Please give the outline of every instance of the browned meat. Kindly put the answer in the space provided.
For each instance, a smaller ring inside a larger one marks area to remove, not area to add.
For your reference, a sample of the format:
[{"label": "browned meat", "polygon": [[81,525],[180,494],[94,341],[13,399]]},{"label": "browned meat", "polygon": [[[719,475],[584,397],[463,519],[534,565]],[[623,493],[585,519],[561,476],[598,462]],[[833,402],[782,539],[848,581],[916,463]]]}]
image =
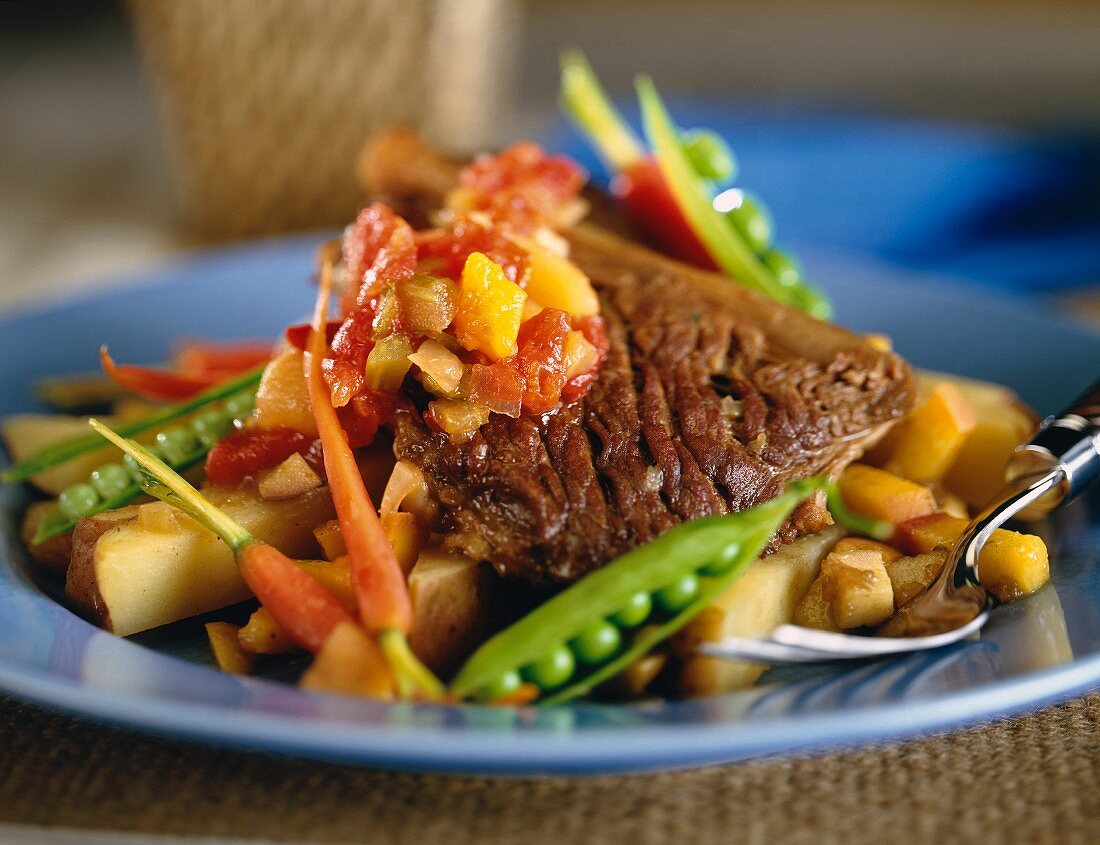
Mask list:
[{"label": "browned meat", "polygon": [[[740,288],[723,277],[681,265],[589,224],[571,232],[572,257],[590,276],[599,293],[611,343],[610,354],[593,389],[580,401],[538,421],[496,416],[466,444],[455,444],[426,428],[417,414],[404,414],[398,421],[394,452],[421,467],[450,524],[446,545],[491,563],[500,573],[536,583],[568,583],[686,519],[745,508],[776,496],[788,480],[824,471],[837,472],[911,406],[915,385],[903,360],[871,349],[856,336]],[[410,180],[401,183],[402,165],[374,179],[406,202],[439,200],[426,186],[425,167],[410,168]],[[829,517],[818,502],[804,504],[781,533],[775,544],[821,527]]]}]

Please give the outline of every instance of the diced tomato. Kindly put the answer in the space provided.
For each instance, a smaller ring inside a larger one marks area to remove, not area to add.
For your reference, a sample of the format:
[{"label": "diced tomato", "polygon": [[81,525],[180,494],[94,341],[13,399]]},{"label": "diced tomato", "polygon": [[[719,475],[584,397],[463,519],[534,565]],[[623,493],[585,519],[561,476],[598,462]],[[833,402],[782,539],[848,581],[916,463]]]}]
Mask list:
[{"label": "diced tomato", "polygon": [[330,356],[324,362],[324,375],[336,407],[343,407],[365,389],[364,367],[368,356],[374,345],[376,311],[387,287],[416,274],[417,249],[412,230],[404,220],[395,216],[390,237],[385,245],[374,253],[373,261],[363,275],[363,281],[353,308],[333,337]]},{"label": "diced tomato", "polygon": [[[287,344],[305,352],[311,328],[308,323],[294,325],[287,328],[284,333]],[[337,331],[342,325],[341,321],[331,320],[326,323],[326,344],[331,345]]]},{"label": "diced tomato", "polygon": [[585,337],[599,352],[598,362],[594,368],[587,372],[575,376],[566,383],[561,392],[561,399],[565,402],[572,402],[584,395],[595,380],[608,354],[610,345],[604,321],[598,315],[574,319],[574,328],[582,332]]},{"label": "diced tomato", "polygon": [[565,339],[571,329],[569,315],[558,309],[546,308],[521,325],[518,338],[519,349],[513,363],[525,381],[521,408],[527,414],[541,414],[552,410],[560,401],[562,389],[566,383],[563,349]]},{"label": "diced tomato", "polygon": [[554,225],[558,222],[564,207],[575,198],[586,179],[586,174],[575,162],[563,156],[549,156],[533,142],[521,142],[496,155],[480,157],[462,171],[458,190],[453,197],[457,212],[481,211],[490,215],[494,220],[510,224],[518,231],[532,231],[542,225]]},{"label": "diced tomato", "polygon": [[346,406],[337,409],[340,422],[347,436],[350,448],[355,449],[369,445],[373,442],[379,428],[383,425],[393,424],[395,402],[392,395],[367,390],[357,396]]},{"label": "diced tomato", "polygon": [[626,218],[659,250],[700,268],[714,270],[717,266],[707,250],[684,217],[679,205],[669,189],[657,163],[651,156],[639,161],[627,171],[614,177],[611,183],[611,191],[617,197]]},{"label": "diced tomato", "polygon": [[205,468],[208,480],[215,485],[233,485],[263,470],[277,465],[295,453],[305,455],[309,454],[316,439],[298,430],[286,428],[264,429],[256,428],[233,433],[219,441],[208,453]]},{"label": "diced tomato", "polygon": [[489,364],[472,364],[460,389],[462,397],[474,403],[486,406],[491,410],[515,418],[520,416],[524,392],[524,379],[508,361]]},{"label": "diced tomato", "polygon": [[529,262],[526,252],[497,229],[487,227],[476,221],[459,216],[451,230],[428,230],[417,235],[420,260],[433,267],[432,272],[446,276],[456,281],[460,279],[462,271],[469,256],[475,252],[481,252],[503,268],[507,278],[522,287],[525,283]]},{"label": "diced tomato", "polygon": [[342,312],[346,313],[354,308],[368,270],[374,265],[379,253],[391,240],[399,219],[389,207],[379,202],[362,209],[354,223],[346,228],[342,243],[343,261],[349,277],[349,283],[342,301]]}]

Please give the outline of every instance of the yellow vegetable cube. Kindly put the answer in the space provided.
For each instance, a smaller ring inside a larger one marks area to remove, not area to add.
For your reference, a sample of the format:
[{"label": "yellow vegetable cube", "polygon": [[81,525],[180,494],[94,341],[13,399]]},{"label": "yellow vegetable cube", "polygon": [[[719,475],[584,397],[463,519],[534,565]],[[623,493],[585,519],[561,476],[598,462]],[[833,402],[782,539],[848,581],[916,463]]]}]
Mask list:
[{"label": "yellow vegetable cube", "polygon": [[[981,584],[1005,602],[1033,593],[1049,580],[1049,558],[1044,542],[1038,536],[1022,534],[1004,529],[998,529],[992,535],[979,556],[978,567]],[[897,535],[899,543],[915,554],[929,552],[941,546],[950,547],[958,538],[968,523],[967,519],[952,517],[946,514],[932,514],[899,526]]]},{"label": "yellow vegetable cube", "polygon": [[247,652],[260,655],[282,654],[301,650],[299,646],[286,634],[266,608],[260,607],[250,617],[247,623],[237,633],[239,644]]},{"label": "yellow vegetable cube", "polygon": [[927,399],[901,423],[891,456],[885,465],[885,469],[915,482],[927,484],[940,480],[950,467],[976,423],[974,411],[957,386],[947,382],[943,382],[936,385]]},{"label": "yellow vegetable cube", "polygon": [[380,518],[383,529],[393,549],[398,562],[402,570],[406,575],[410,573],[430,535],[428,529],[422,525],[414,514],[401,511],[382,513]]},{"label": "yellow vegetable cube", "polygon": [[592,316],[598,314],[600,309],[599,300],[586,274],[568,259],[534,243],[529,243],[529,273],[526,284],[527,294],[541,306],[556,308],[576,316]]},{"label": "yellow vegetable cube", "polygon": [[204,625],[217,666],[223,671],[231,674],[246,675],[251,672],[255,664],[255,654],[248,653],[242,648],[238,638],[238,627],[226,622],[213,622]]},{"label": "yellow vegetable cube", "polygon": [[467,259],[461,276],[458,308],[453,324],[457,339],[464,348],[482,352],[493,360],[501,360],[517,353],[517,338],[527,295],[519,286],[507,279],[502,268],[482,253],[474,252]]},{"label": "yellow vegetable cube", "polygon": [[860,464],[852,464],[843,473],[839,481],[839,491],[847,507],[854,513],[860,516],[896,524],[931,513],[936,509],[935,497],[928,488],[883,470]]},{"label": "yellow vegetable cube", "polygon": [[822,595],[829,604],[832,619],[842,629],[878,625],[890,618],[894,610],[894,594],[881,554],[876,550],[854,550],[830,553],[821,564]]},{"label": "yellow vegetable cube", "polygon": [[369,635],[357,624],[343,622],[334,629],[311,665],[302,676],[301,686],[308,689],[390,700],[394,695],[394,680],[387,661],[375,639]]}]

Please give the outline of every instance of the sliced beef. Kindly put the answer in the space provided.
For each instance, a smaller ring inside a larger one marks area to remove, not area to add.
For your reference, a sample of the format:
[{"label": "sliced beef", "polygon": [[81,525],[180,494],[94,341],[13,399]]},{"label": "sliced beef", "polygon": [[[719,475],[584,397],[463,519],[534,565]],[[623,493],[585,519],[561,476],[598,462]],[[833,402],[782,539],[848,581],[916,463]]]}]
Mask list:
[{"label": "sliced beef", "polygon": [[[575,579],[689,518],[743,509],[775,497],[791,479],[840,470],[910,407],[915,392],[911,373],[901,358],[875,351],[852,334],[738,287],[723,277],[681,265],[595,226],[584,224],[569,234],[573,260],[588,273],[599,294],[611,344],[609,356],[588,395],[538,420],[494,416],[468,443],[459,445],[428,429],[416,413],[401,414],[396,427],[395,454],[420,466],[449,523],[445,542],[450,548],[489,562],[501,573],[535,583],[564,583]],[[433,174],[429,152],[394,159],[393,168],[374,162],[374,182],[407,203],[437,203],[445,182],[446,162]],[[819,500],[803,504],[777,537],[772,546],[822,527],[829,519]]]}]

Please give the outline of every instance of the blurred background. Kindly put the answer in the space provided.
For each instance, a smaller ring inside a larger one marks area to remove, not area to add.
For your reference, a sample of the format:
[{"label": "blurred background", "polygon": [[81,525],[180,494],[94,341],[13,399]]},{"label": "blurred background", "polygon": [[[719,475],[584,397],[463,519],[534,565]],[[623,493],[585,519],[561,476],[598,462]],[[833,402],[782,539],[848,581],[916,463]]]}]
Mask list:
[{"label": "blurred background", "polygon": [[1100,49],[1100,4],[1089,0],[796,0],[629,0],[153,0],[16,1],[0,4],[0,303],[103,284],[161,258],[205,244],[341,225],[361,200],[352,174],[357,150],[370,131],[393,121],[411,122],[452,150],[471,151],[525,135],[576,155],[600,175],[588,152],[556,115],[557,56],[566,45],[583,48],[612,92],[629,105],[634,73],[652,73],[682,126],[706,125],[724,132],[740,159],[742,179],[772,206],[783,241],[863,255],[921,270],[966,277],[1005,291],[1043,296],[1077,316],[1097,307],[1093,289],[1100,285]]}]

